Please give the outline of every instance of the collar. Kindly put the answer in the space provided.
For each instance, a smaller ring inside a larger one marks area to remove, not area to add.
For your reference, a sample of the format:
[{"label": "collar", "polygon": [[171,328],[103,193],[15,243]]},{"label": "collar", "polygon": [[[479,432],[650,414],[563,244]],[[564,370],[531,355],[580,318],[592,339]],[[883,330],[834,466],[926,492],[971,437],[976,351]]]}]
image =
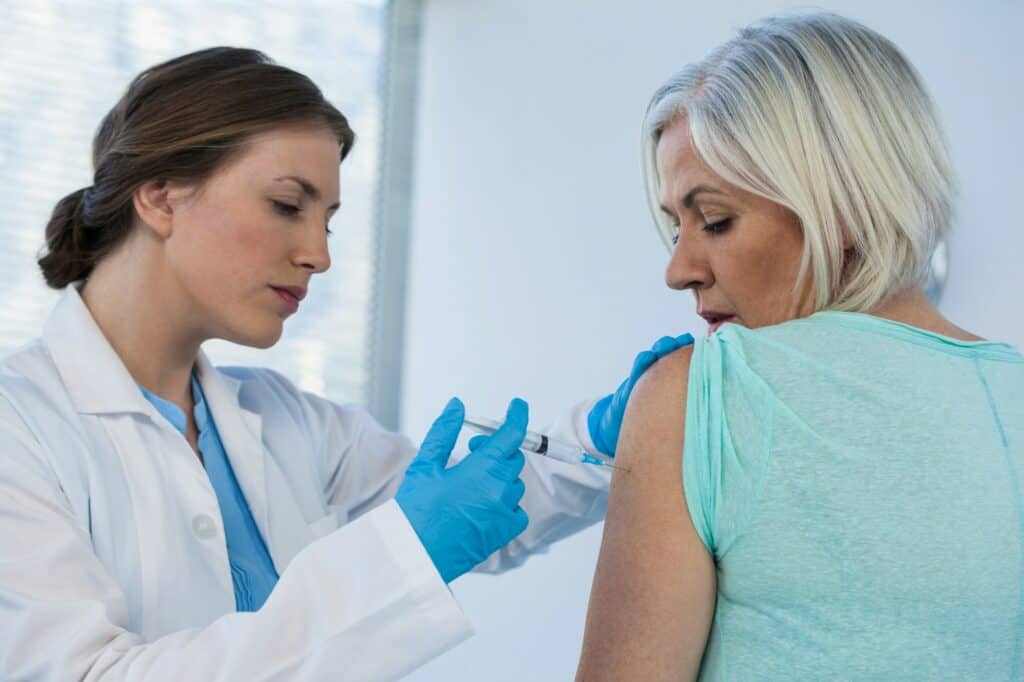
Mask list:
[{"label": "collar", "polygon": [[[84,414],[138,413],[152,416],[154,408],[139,389],[138,385],[97,324],[80,295],[77,283],[66,287],[43,327],[42,339],[49,351],[76,410]],[[242,383],[217,371],[201,349],[197,356],[195,371],[208,401],[214,395],[221,399],[230,399],[236,406]]]}]

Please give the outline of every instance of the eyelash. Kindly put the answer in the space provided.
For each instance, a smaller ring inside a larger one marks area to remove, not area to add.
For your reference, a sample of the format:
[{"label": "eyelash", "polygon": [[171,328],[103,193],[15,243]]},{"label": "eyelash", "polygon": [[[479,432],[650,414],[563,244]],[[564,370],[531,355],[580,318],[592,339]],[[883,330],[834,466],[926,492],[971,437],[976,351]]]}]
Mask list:
[{"label": "eyelash", "polygon": [[[282,215],[289,218],[296,217],[301,211],[300,207],[283,202],[274,200],[273,203],[276,211]],[[330,236],[334,233],[329,227],[325,226],[326,234]]]},{"label": "eyelash", "polygon": [[720,234],[728,229],[731,219],[728,218],[712,223],[707,224],[702,228],[712,234]]},{"label": "eyelash", "polygon": [[[713,235],[719,235],[727,230],[731,222],[731,218],[728,218],[712,223],[705,224],[702,229]],[[677,244],[679,239],[679,226],[674,224],[675,230],[672,240],[672,244]]]}]

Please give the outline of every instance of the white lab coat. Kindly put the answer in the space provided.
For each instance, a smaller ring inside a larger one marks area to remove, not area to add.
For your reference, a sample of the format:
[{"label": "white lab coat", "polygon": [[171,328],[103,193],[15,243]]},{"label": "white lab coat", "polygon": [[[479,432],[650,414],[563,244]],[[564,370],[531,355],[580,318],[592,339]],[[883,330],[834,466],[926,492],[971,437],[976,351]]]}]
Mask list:
[{"label": "white lab coat", "polygon": [[[182,436],[148,402],[92,318],[75,288],[68,286],[45,326],[43,336],[0,361],[0,680],[377,680],[398,678],[471,635],[471,627],[393,497],[416,446],[402,436],[386,431],[360,407],[339,405],[301,391],[276,372],[253,368],[216,369],[200,352],[197,374],[232,465],[281,579],[259,613],[236,613],[232,580],[217,499],[201,463]],[[567,465],[528,455],[522,506],[530,516],[529,529],[480,567],[493,572],[517,565],[533,552],[602,518],[606,506],[608,478],[604,468]],[[557,432],[589,449],[584,418],[590,405],[581,405]]]}]

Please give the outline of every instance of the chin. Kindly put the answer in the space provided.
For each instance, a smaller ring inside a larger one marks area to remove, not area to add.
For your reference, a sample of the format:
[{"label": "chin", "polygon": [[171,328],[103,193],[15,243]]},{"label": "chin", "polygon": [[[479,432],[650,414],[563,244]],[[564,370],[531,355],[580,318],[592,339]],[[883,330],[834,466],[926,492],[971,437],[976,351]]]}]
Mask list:
[{"label": "chin", "polygon": [[269,326],[259,329],[235,330],[236,331],[225,339],[237,344],[255,348],[264,349],[270,348],[280,340],[283,332],[283,325],[279,324],[273,326]]}]

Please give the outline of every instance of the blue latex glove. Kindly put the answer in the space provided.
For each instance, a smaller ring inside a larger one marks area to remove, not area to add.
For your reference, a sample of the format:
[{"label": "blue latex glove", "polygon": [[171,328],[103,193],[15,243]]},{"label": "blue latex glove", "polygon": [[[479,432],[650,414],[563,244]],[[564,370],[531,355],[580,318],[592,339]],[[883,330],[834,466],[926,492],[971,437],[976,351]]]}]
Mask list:
[{"label": "blue latex glove", "polygon": [[605,455],[614,456],[625,410],[631,392],[636,382],[655,361],[679,348],[692,344],[694,340],[691,334],[687,333],[677,337],[665,336],[654,343],[651,349],[640,352],[636,357],[630,374],[614,393],[606,396],[596,403],[588,415],[588,428],[591,439],[598,450]]},{"label": "blue latex glove", "polygon": [[445,468],[464,421],[464,405],[454,397],[431,427],[417,455],[408,467],[395,499],[407,517],[445,582],[449,582],[467,572],[521,533],[528,525],[527,515],[518,505],[526,487],[519,476],[526,462],[523,453],[518,449],[524,437],[528,420],[528,405],[517,398],[510,403],[504,424],[492,435],[483,440],[475,440],[475,445],[463,460],[451,468]]}]

